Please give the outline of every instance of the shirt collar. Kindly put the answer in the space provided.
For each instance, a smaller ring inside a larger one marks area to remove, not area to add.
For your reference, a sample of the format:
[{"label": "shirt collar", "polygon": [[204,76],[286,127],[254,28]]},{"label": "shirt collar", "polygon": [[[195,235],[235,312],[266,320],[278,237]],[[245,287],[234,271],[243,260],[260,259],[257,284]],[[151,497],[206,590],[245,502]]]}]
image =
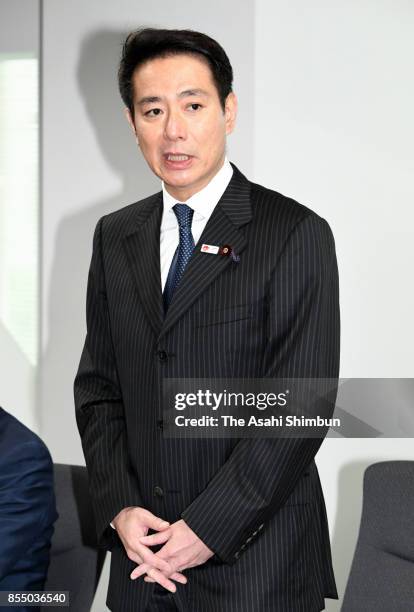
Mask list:
[{"label": "shirt collar", "polygon": [[[195,211],[195,217],[198,219],[208,218],[217,204],[228,185],[231,179],[233,173],[233,169],[226,155],[223,166],[220,169],[205,187],[188,199],[185,203]],[[175,215],[171,208],[178,202],[181,202],[170,195],[166,189],[163,180],[162,185],[164,213],[171,212],[175,220]]]}]

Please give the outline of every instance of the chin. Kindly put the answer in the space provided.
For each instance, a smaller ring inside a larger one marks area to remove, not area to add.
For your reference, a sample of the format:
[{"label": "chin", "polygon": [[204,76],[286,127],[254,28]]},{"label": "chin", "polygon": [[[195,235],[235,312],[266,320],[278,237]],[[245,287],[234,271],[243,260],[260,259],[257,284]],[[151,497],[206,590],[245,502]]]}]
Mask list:
[{"label": "chin", "polygon": [[177,171],[176,173],[169,174],[165,174],[164,182],[172,186],[185,187],[192,184],[198,180],[198,177],[189,176],[183,172],[181,174]]}]

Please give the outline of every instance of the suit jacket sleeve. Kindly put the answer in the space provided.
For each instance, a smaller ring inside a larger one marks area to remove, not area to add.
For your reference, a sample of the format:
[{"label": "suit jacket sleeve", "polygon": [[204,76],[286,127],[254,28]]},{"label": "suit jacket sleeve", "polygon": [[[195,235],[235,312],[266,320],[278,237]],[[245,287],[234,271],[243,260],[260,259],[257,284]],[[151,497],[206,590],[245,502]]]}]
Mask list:
[{"label": "suit jacket sleeve", "polygon": [[39,538],[46,528],[52,525],[57,516],[55,506],[53,483],[53,469],[51,457],[43,443],[34,439],[22,443],[17,439],[15,445],[11,443],[1,458],[0,490],[0,581],[11,573],[17,562],[22,559]]},{"label": "suit jacket sleeve", "polygon": [[[267,339],[263,363],[263,377],[320,378],[337,378],[339,371],[339,300],[337,263],[333,236],[327,221],[312,213],[297,223],[290,233],[271,275],[268,293]],[[313,459],[323,441],[318,438],[243,439],[237,443],[229,458],[203,491],[180,516],[222,561],[230,564],[236,561],[242,544],[262,527],[264,522],[283,506],[306,468]]]},{"label": "suit jacket sleeve", "polygon": [[96,522],[98,541],[98,545],[111,549],[117,540],[116,532],[109,526],[110,522],[123,508],[130,506],[142,506],[142,501],[137,480],[129,464],[123,402],[118,377],[111,335],[101,248],[102,218],[98,223],[94,233],[92,258],[89,273],[87,295],[87,334],[74,386],[76,417],[88,471],[89,484]]}]

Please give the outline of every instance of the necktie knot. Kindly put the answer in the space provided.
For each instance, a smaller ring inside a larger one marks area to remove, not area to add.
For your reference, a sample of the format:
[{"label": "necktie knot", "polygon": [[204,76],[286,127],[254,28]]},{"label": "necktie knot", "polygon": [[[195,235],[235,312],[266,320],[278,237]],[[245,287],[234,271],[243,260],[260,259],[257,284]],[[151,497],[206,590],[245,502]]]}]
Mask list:
[{"label": "necktie knot", "polygon": [[194,210],[186,204],[178,203],[173,206],[173,209],[175,214],[180,228],[191,228],[191,226]]}]

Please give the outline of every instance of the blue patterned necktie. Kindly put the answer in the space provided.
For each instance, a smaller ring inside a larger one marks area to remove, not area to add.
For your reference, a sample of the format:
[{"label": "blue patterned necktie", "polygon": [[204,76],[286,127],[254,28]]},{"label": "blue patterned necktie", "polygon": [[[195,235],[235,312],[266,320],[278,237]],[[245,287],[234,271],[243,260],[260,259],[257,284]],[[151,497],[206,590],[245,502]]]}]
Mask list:
[{"label": "blue patterned necktie", "polygon": [[174,292],[177,287],[182,276],[185,268],[190,258],[194,248],[194,240],[191,231],[191,226],[194,210],[185,204],[179,203],[172,206],[178,222],[179,228],[179,243],[170,267],[163,294],[165,311],[167,311],[173,296]]}]

